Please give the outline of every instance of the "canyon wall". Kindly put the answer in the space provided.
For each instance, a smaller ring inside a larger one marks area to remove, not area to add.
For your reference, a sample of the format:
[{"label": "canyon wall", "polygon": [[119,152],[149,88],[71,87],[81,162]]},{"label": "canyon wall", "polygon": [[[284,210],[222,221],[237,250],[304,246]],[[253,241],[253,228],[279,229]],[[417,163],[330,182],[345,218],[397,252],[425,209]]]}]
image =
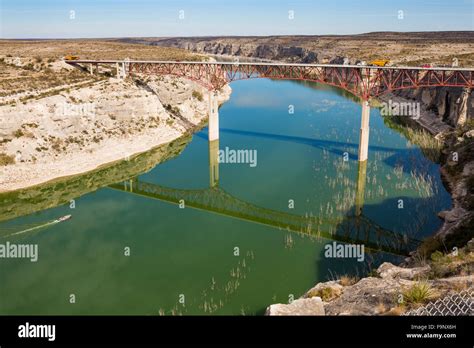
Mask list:
[{"label": "canyon wall", "polygon": [[456,127],[464,125],[468,120],[472,120],[474,117],[474,92],[467,88],[441,87],[435,87],[431,88],[426,88],[402,90],[394,92],[395,95],[422,103],[426,108],[438,116],[439,120],[451,126]]},{"label": "canyon wall", "polygon": [[252,58],[267,60],[277,60],[289,62],[310,63],[318,63],[318,56],[316,52],[297,45],[265,44],[254,42],[231,42],[223,40],[205,40],[193,38],[182,39],[180,38],[171,38],[153,41],[136,39],[122,39],[121,41],[145,44],[149,45],[179,48],[198,53]]}]

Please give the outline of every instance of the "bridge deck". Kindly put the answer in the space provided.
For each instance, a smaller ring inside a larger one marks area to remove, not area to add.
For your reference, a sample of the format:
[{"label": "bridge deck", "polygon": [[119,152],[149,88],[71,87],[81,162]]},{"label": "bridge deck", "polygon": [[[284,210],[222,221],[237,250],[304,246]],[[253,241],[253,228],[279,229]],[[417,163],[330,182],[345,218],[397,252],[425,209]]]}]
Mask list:
[{"label": "bridge deck", "polygon": [[63,60],[67,63],[72,64],[76,63],[89,64],[110,64],[123,63],[150,64],[171,64],[194,65],[224,65],[233,66],[237,65],[242,66],[270,66],[303,67],[352,68],[362,68],[380,70],[415,70],[438,71],[474,71],[474,68],[446,67],[422,67],[400,66],[384,66],[386,67],[363,65],[354,65],[332,64],[316,64],[272,62],[273,63],[259,62],[218,62],[196,61],[157,61],[149,60],[151,61],[139,60]]}]

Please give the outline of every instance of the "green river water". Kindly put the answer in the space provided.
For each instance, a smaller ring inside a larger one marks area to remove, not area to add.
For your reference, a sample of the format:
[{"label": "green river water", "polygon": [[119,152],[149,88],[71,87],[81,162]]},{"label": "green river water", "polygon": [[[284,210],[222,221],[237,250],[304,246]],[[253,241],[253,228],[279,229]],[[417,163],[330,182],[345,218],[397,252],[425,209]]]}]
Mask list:
[{"label": "green river water", "polygon": [[[324,257],[324,246],[332,241],[327,237],[341,230],[341,226],[360,222],[415,239],[421,239],[433,233],[441,224],[435,213],[450,206],[451,200],[441,182],[438,166],[425,157],[420,149],[395,130],[389,128],[377,109],[371,109],[369,158],[366,170],[363,204],[359,220],[354,220],[358,175],[357,151],[360,122],[360,104],[336,90],[312,84],[257,79],[231,83],[233,91],[230,100],[221,106],[219,148],[256,150],[257,160],[255,167],[245,163],[219,163],[219,182],[210,180],[209,146],[206,129],[143,154],[87,174],[0,196],[0,243],[38,244],[38,262],[22,259],[0,259],[0,314],[244,314],[249,315],[262,314],[269,304],[297,298],[317,282],[348,274],[361,276],[384,261],[399,261],[404,255],[366,249],[364,261]],[[305,217],[320,217],[319,235],[305,232],[317,230],[314,225],[301,228],[298,233],[284,226],[289,218],[299,221]],[[52,221],[70,213],[72,219],[15,235],[11,234]],[[148,189],[148,195],[137,189],[140,182]],[[184,209],[172,202],[184,198]],[[403,209],[399,208],[399,199],[403,199]]]}]

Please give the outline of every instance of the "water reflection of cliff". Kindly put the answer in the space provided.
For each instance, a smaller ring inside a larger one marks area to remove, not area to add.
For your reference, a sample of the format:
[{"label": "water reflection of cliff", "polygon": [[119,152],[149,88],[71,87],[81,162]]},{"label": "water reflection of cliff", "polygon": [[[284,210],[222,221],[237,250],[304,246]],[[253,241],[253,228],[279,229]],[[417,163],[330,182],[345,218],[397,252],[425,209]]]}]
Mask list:
[{"label": "water reflection of cliff", "polygon": [[103,166],[93,171],[81,175],[65,177],[29,188],[3,194],[0,194],[0,221],[8,220],[65,204],[78,197],[114,183],[120,182],[147,172],[154,168],[158,164],[178,156],[190,142],[192,138],[191,136],[185,136],[169,143],[161,145],[147,152],[132,157],[128,160],[117,161]]}]

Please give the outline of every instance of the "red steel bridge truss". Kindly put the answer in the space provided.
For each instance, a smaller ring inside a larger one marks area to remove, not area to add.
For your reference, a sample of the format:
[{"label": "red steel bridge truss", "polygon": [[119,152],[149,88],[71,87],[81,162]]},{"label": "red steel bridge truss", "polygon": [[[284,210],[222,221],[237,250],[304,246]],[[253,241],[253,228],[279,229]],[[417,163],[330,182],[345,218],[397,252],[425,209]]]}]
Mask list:
[{"label": "red steel bridge truss", "polygon": [[474,69],[448,68],[419,68],[397,67],[380,67],[329,65],[325,65],[262,63],[227,63],[185,62],[130,62],[128,68],[129,74],[171,75],[187,78],[197,82],[211,90],[219,90],[226,84],[233,81],[255,78],[264,78],[309,81],[325,84],[341,88],[364,100],[369,99],[394,90],[409,89],[424,87],[463,87],[470,88],[474,87]]},{"label": "red steel bridge truss", "polygon": [[171,75],[185,78],[195,81],[210,90],[219,90],[225,85],[233,81],[255,78],[264,78],[309,81],[330,85],[343,89],[364,100],[395,90],[420,88],[425,87],[453,87],[474,88],[474,68],[437,67],[433,68],[413,67],[384,67],[349,65],[268,63],[254,62],[191,62],[171,61],[87,60],[70,60],[66,62],[72,65],[88,64],[90,67],[102,65],[116,66],[118,75],[120,69],[124,76],[136,74],[157,75]]}]

